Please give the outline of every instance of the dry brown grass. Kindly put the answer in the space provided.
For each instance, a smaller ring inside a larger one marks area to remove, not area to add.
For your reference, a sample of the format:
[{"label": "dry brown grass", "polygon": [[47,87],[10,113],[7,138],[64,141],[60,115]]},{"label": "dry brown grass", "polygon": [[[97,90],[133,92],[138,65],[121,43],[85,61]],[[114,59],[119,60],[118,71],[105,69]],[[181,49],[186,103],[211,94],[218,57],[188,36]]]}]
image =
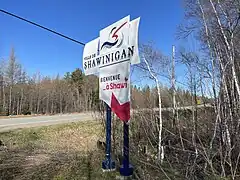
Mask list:
[{"label": "dry brown grass", "polygon": [[101,124],[96,121],[90,121],[86,122],[70,123],[69,124],[27,129],[0,133],[0,139],[4,142],[7,147],[8,148],[0,152],[0,179],[14,180],[37,179],[56,179],[54,180],[71,179],[115,179],[116,173],[103,173],[101,169],[101,162],[104,158],[104,153],[97,149],[97,140],[103,136]]},{"label": "dry brown grass", "polygon": [[71,152],[79,151],[84,152],[89,152],[87,151],[96,149],[96,143],[99,137],[102,136],[102,128],[98,122],[84,122],[82,123],[77,125],[73,123],[72,125],[67,126],[63,128],[57,128],[53,130],[51,129],[53,128],[44,128],[44,130],[40,133],[44,134],[42,140],[43,145],[49,150],[53,150],[54,152],[57,148],[58,151]]}]

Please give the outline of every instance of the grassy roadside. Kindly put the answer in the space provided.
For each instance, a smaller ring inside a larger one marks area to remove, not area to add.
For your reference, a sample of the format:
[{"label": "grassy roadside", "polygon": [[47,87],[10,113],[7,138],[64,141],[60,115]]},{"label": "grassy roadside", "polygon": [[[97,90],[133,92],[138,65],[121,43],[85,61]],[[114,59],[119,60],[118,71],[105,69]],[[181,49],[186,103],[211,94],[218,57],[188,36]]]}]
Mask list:
[{"label": "grassy roadside", "polygon": [[68,180],[77,179],[94,179],[98,180],[105,179],[115,179],[117,172],[109,173],[103,173],[101,169],[101,162],[104,157],[104,152],[97,149],[96,143],[99,138],[103,137],[101,126],[98,122],[89,121],[87,122],[79,122],[62,125],[58,125],[36,128],[32,128],[0,133],[0,138],[8,148],[0,151],[0,179],[7,179],[9,180],[14,179],[18,180],[33,179],[48,179],[61,180],[70,179]]}]

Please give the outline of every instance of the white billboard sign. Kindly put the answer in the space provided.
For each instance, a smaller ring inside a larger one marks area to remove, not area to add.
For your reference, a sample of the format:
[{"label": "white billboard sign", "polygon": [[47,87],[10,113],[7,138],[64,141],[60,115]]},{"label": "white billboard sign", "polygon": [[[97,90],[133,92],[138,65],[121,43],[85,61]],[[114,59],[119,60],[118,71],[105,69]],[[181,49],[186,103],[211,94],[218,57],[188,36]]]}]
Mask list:
[{"label": "white billboard sign", "polygon": [[86,75],[99,73],[99,95],[100,99],[107,103],[112,110],[121,120],[126,121],[130,120],[130,64],[136,64],[140,63],[140,59],[138,53],[138,30],[140,18],[130,21],[130,16],[127,16],[100,31],[100,37],[93,40],[86,44],[83,53],[83,68]]}]

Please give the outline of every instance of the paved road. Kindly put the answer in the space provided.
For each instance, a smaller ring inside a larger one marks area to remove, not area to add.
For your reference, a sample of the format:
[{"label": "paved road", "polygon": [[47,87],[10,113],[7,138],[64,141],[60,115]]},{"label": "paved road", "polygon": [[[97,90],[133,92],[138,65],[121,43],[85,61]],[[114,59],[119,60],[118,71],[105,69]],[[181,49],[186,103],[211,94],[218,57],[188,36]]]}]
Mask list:
[{"label": "paved road", "polygon": [[[182,107],[177,107],[176,110],[187,110],[185,109],[191,110],[196,107],[194,106],[184,106]],[[196,108],[201,108],[210,107],[214,107],[210,104],[204,104],[206,105],[202,104],[201,105],[197,105]],[[162,108],[162,111],[171,111],[174,109],[171,107],[169,108]],[[154,108],[154,111],[158,111],[159,109],[158,108]]]},{"label": "paved road", "polygon": [[[19,128],[30,127],[43,126],[47,125],[60,124],[72,122],[94,120],[94,118],[91,113],[80,113],[78,114],[65,114],[61,115],[45,116],[25,117],[12,118],[10,117],[4,119],[0,119],[0,132]],[[192,106],[187,106],[185,107],[179,107],[177,108],[178,110],[183,109],[192,109]],[[197,108],[209,107],[213,107],[209,104],[204,105],[198,105]],[[136,109],[138,110],[134,110],[134,112],[141,111],[148,111],[151,109]],[[172,111],[172,108],[162,108],[162,111]],[[153,111],[158,111],[159,109],[154,107]]]},{"label": "paved road", "polygon": [[45,116],[25,117],[13,118],[9,117],[9,118],[0,119],[0,132],[14,129],[28,127],[32,127],[49,125],[66,123],[79,121],[83,121],[94,120],[93,116],[89,113],[81,113],[77,114],[65,114],[61,115]]},{"label": "paved road", "polygon": [[[155,112],[159,111],[159,108],[155,108],[151,109],[147,108],[143,108],[139,109],[135,109],[131,112],[136,112],[140,111],[138,112],[147,111],[155,111]],[[195,108],[195,106],[183,106],[181,107],[177,107],[176,110],[193,110],[191,109]],[[213,105],[209,104],[200,104],[202,105],[197,105],[196,108],[199,108],[197,109],[202,108],[209,107],[213,108]],[[171,107],[164,107],[163,106],[162,111],[171,111],[174,109]]]}]

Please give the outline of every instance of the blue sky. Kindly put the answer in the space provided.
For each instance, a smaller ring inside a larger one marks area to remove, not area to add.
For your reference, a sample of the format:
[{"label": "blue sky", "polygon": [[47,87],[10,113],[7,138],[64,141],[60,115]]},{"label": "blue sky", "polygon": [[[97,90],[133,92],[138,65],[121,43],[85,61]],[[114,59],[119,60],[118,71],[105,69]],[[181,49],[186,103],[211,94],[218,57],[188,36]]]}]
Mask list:
[{"label": "blue sky", "polygon": [[[139,33],[139,38],[141,43],[154,42],[157,48],[167,55],[171,54],[171,46],[178,43],[175,39],[176,28],[183,20],[183,8],[180,0],[123,0],[119,1],[105,0],[23,0],[19,1],[13,0],[1,0],[0,8],[41,24],[85,43],[97,37],[100,30],[114,22],[128,15],[133,19],[140,16],[141,18]],[[17,59],[22,64],[29,74],[39,72],[44,75],[54,76],[59,73],[61,75],[68,71],[72,71],[77,67],[82,68],[82,54],[83,46],[79,45],[19,20],[11,17],[4,14],[0,13],[0,58],[8,58],[11,47],[15,48]]]}]

